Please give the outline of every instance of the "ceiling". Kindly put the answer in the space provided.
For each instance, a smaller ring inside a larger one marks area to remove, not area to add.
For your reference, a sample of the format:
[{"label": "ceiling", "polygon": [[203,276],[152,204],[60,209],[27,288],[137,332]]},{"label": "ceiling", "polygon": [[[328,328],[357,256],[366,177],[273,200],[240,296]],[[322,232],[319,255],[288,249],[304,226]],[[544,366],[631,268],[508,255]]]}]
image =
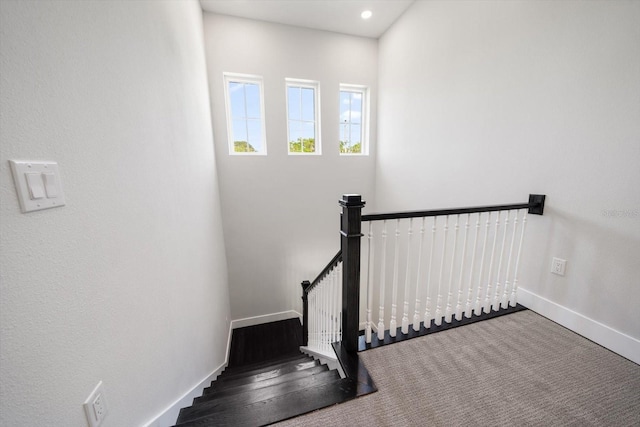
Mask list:
[{"label": "ceiling", "polygon": [[[379,38],[415,0],[200,0],[202,9],[209,12],[277,23],[354,35],[373,38]],[[371,18],[364,21],[360,16],[364,10],[370,10],[374,13]]]}]

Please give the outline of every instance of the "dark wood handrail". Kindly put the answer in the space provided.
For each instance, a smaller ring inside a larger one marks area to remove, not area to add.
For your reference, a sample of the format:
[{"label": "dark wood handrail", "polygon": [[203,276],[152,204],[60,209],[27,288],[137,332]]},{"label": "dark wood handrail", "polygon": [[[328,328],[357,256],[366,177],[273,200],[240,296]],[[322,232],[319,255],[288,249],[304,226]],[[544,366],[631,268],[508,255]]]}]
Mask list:
[{"label": "dark wood handrail", "polygon": [[306,288],[303,288],[304,292],[308,293],[310,291],[328,274],[330,270],[336,266],[342,259],[342,250],[339,250],[335,256],[332,259],[319,274]]},{"label": "dark wood handrail", "polygon": [[473,213],[512,210],[528,209],[530,214],[543,215],[545,195],[530,195],[529,203],[484,206],[460,208],[431,210],[423,211],[409,211],[389,213],[370,214],[362,215],[361,221],[373,221],[422,217],[427,217]]}]

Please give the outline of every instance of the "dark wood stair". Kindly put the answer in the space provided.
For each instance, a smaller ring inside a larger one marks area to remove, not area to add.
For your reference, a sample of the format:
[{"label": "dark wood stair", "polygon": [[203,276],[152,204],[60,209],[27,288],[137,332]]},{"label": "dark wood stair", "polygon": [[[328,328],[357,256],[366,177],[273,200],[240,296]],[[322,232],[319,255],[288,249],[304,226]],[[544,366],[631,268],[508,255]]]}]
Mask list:
[{"label": "dark wood stair", "polygon": [[341,379],[340,374],[301,352],[299,348],[302,344],[302,328],[299,319],[289,319],[280,321],[234,329],[231,342],[229,364],[222,374],[204,390],[202,396],[195,398],[192,406],[181,409],[176,427],[199,426],[264,426],[377,391],[375,385],[356,354],[347,354],[339,343],[335,343],[335,350],[340,364],[347,377]]},{"label": "dark wood stair", "polygon": [[228,369],[204,391],[202,396],[195,399],[193,406],[181,409],[176,426],[262,426],[286,419],[349,399],[351,381],[341,378],[336,370],[332,370],[310,357],[299,354],[286,356],[266,362]]}]

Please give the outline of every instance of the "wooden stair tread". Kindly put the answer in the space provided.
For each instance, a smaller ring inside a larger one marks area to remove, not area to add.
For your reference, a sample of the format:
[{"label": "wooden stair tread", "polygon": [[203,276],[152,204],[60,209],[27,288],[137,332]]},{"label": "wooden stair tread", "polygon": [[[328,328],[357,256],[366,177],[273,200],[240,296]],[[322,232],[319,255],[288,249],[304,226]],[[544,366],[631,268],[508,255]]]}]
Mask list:
[{"label": "wooden stair tread", "polygon": [[210,386],[211,390],[217,390],[229,387],[234,387],[239,385],[255,383],[291,373],[313,368],[320,365],[320,362],[316,360],[311,360],[305,362],[293,364],[287,364],[274,369],[268,370],[254,375],[250,375],[231,378],[223,378]]},{"label": "wooden stair tread", "polygon": [[251,390],[241,393],[198,402],[190,407],[181,409],[179,419],[183,422],[209,416],[215,413],[229,411],[236,408],[263,401],[268,401],[282,395],[303,390],[310,387],[317,387],[321,385],[340,380],[340,375],[336,370],[322,372],[296,380],[290,381],[259,389]]},{"label": "wooden stair tread", "polygon": [[214,388],[210,387],[204,389],[202,398],[196,398],[196,400],[200,399],[205,400],[207,396],[213,396],[214,399],[217,396],[224,396],[241,393],[246,391],[268,387],[285,382],[294,380],[319,373],[330,370],[326,365],[319,365],[314,367],[286,374],[260,381],[246,384],[235,385],[233,384]]},{"label": "wooden stair tread", "polygon": [[291,361],[308,359],[311,356],[298,352],[285,355],[280,357],[263,360],[259,362],[238,366],[228,367],[224,370],[223,374],[238,374],[254,370],[258,370],[264,368],[280,363],[286,363]]},{"label": "wooden stair tread", "polygon": [[263,426],[322,408],[354,398],[356,386],[354,381],[350,379],[340,379],[321,385],[291,392],[268,399],[242,406],[235,406],[200,418],[187,421],[180,421],[176,426],[182,427],[211,426]]},{"label": "wooden stair tread", "polygon": [[289,361],[273,364],[256,369],[250,370],[243,372],[224,373],[214,382],[225,382],[225,383],[245,378],[256,377],[256,378],[276,371],[281,371],[285,372],[288,370],[292,371],[300,368],[296,367],[310,367],[317,361],[310,357],[304,357]]}]

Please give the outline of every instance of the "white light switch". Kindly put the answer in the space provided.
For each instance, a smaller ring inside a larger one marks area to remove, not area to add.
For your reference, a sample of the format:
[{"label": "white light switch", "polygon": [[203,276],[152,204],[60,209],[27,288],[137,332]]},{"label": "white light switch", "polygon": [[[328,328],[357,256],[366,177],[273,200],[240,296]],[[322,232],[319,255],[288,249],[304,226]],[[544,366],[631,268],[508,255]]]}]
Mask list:
[{"label": "white light switch", "polygon": [[32,200],[41,199],[45,197],[42,177],[40,173],[26,173],[25,175],[29,192],[30,199]]},{"label": "white light switch", "polygon": [[30,161],[19,161],[9,160],[22,213],[57,207],[65,205],[64,195],[57,162]]},{"label": "white light switch", "polygon": [[51,172],[41,174],[43,179],[46,192],[47,198],[56,198],[58,195],[56,180],[55,174]]}]

